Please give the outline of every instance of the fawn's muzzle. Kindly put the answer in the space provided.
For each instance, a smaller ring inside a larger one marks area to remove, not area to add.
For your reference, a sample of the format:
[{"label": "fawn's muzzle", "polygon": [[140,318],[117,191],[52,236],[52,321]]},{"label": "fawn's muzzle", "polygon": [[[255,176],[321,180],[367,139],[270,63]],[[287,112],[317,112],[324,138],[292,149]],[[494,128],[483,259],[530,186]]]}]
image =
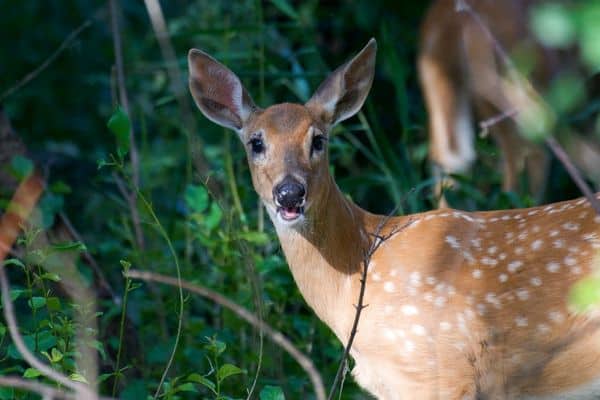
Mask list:
[{"label": "fawn's muzzle", "polygon": [[291,221],[296,219],[303,215],[304,211],[305,197],[306,193],[305,186],[290,176],[287,176],[277,185],[273,188],[273,197],[277,207],[277,211],[282,218],[287,221]]}]

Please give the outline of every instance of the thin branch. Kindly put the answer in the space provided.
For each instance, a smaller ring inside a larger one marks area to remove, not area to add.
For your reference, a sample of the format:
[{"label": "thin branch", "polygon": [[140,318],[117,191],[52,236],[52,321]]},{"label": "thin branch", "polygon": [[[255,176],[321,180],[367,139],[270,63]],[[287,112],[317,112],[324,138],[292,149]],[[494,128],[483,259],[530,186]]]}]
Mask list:
[{"label": "thin branch", "polygon": [[92,25],[95,19],[101,17],[104,12],[104,7],[102,7],[94,13],[93,17],[86,20],[69,34],[55,51],[41,64],[37,68],[30,72],[22,78],[13,86],[3,92],[0,96],[0,103],[30,82],[38,76],[55,61],[62,52],[68,48],[75,39],[84,31]]},{"label": "thin branch", "polygon": [[[72,393],[32,380],[27,380],[17,376],[0,376],[0,387],[11,387],[36,393],[44,398],[53,399],[72,399],[77,400],[78,398],[76,394]],[[114,398],[101,396],[97,400],[115,400]]]},{"label": "thin branch", "polygon": [[[535,104],[541,109],[548,109],[548,107],[540,107],[545,106],[541,97],[526,78],[517,70],[503,47],[488,27],[483,21],[480,16],[467,2],[467,0],[456,0],[456,8],[457,12],[464,12],[470,16],[488,39],[492,45],[496,53],[507,69],[510,75],[518,88],[525,86],[525,90],[521,90],[519,94],[527,97],[528,104]],[[599,216],[600,214],[600,201],[595,197],[593,192],[562,147],[551,135],[547,135],[544,141],[546,144],[563,165],[575,183],[594,209]],[[519,113],[518,110],[509,110],[502,114],[510,114],[514,120]]]},{"label": "thin branch", "polygon": [[[106,278],[102,270],[92,255],[86,250],[81,253],[83,258],[92,268],[99,282],[100,287],[106,291],[116,305],[120,305],[121,299],[116,294],[112,287]],[[72,223],[68,217],[64,212],[60,212],[57,214],[67,230],[69,234],[75,241],[84,242],[82,237],[72,224]]]},{"label": "thin branch", "polygon": [[[324,386],[320,375],[312,361],[293,345],[294,344],[280,332],[276,330],[247,310],[220,294],[202,286],[182,280],[181,287],[186,290],[206,298],[228,309],[233,312],[239,317],[258,329],[262,330],[268,338],[288,353],[305,371],[309,376],[314,388],[315,394],[318,400],[323,400],[326,398]],[[138,279],[150,282],[157,282],[177,287],[179,286],[178,279],[163,275],[145,271],[133,270],[129,270],[125,276],[134,279]]]},{"label": "thin branch", "polygon": [[588,200],[598,215],[600,215],[600,203],[594,194],[570,159],[561,145],[551,136],[550,136],[545,139],[545,141],[548,146],[563,165],[575,183]]},{"label": "thin branch", "polygon": [[506,111],[485,120],[479,122],[479,126],[481,130],[480,137],[487,137],[488,135],[489,128],[509,118],[514,118],[518,114],[518,110],[514,108]]},{"label": "thin branch", "polygon": [[345,377],[347,370],[346,365],[355,337],[358,332],[358,326],[362,310],[368,306],[364,304],[364,296],[366,289],[367,275],[370,262],[373,255],[384,242],[399,232],[405,229],[414,222],[411,217],[404,225],[391,229],[389,233],[385,235],[380,234],[382,230],[395,213],[398,207],[397,206],[394,210],[380,220],[374,232],[368,234],[374,238],[370,242],[369,248],[364,252],[362,264],[363,264],[360,281],[361,284],[357,304],[355,305],[356,311],[349,338],[346,345],[327,399],[332,400],[340,383]]},{"label": "thin branch", "polygon": [[[130,120],[131,120],[131,114],[125,80],[125,76],[122,52],[122,47],[120,30],[118,21],[119,19],[119,10],[117,0],[109,0],[111,20],[111,27],[115,57],[118,92],[119,92],[119,100]],[[140,249],[144,249],[144,237],[137,206],[137,194],[135,190],[130,191],[124,191],[128,194],[125,197],[128,203],[130,209],[135,235],[137,245]],[[132,182],[135,188],[138,188],[140,184],[139,179],[139,158],[137,150],[133,125],[130,125],[130,151],[129,149],[132,174]]]}]

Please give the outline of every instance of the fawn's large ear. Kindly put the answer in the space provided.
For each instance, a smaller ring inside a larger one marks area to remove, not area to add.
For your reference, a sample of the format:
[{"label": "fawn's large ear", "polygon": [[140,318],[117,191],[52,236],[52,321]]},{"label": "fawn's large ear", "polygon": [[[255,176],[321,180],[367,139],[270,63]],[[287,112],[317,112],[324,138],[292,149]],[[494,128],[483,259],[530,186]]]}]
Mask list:
[{"label": "fawn's large ear", "polygon": [[359,111],[367,96],[373,81],[377,46],[375,39],[371,39],[365,47],[353,58],[333,71],[320,86],[306,105],[309,109],[327,125],[332,126],[350,117]]},{"label": "fawn's large ear", "polygon": [[204,52],[196,49],[191,49],[188,54],[189,75],[189,85],[191,93],[198,107],[208,119],[224,127],[240,131],[248,118],[256,108],[250,96],[242,85],[239,79],[233,72]]}]

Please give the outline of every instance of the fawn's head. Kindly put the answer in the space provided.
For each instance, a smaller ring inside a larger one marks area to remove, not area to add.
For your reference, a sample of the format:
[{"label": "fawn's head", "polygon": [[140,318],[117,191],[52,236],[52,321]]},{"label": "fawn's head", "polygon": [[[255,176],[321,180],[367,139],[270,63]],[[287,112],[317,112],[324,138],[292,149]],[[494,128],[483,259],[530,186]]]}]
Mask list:
[{"label": "fawn's head", "polygon": [[206,117],[219,125],[235,130],[245,146],[254,186],[274,222],[289,226],[304,222],[305,214],[310,214],[311,207],[322,199],[329,184],[327,145],[329,132],[334,125],[358,112],[365,100],[373,80],[376,48],[376,41],[373,39],[353,58],[331,73],[306,104],[281,103],[262,109],[256,106],[236,75],[230,70],[202,51],[191,49],[188,56],[190,74],[189,83],[191,92],[197,105]]}]

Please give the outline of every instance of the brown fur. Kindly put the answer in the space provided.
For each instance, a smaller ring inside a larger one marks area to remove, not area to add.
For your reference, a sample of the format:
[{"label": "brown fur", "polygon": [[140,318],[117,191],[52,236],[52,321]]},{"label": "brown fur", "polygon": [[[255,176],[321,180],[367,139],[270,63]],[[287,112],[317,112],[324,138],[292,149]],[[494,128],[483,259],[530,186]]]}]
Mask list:
[{"label": "brown fur", "polygon": [[[511,399],[529,395],[558,394],[571,389],[577,390],[600,375],[600,334],[597,317],[572,313],[567,306],[567,295],[572,284],[594,272],[594,260],[600,246],[600,219],[582,199],[532,209],[470,213],[446,209],[388,219],[362,210],[343,195],[329,173],[327,153],[311,154],[313,135],[326,134],[330,127],[361,106],[372,79],[375,43],[371,42],[359,55],[334,72],[306,105],[280,104],[261,110],[239,96],[243,91],[234,85],[232,92],[215,89],[221,99],[217,107],[203,108],[204,96],[212,91],[198,91],[194,80],[201,79],[206,87],[219,86],[222,80],[205,75],[205,65],[218,77],[233,73],[200,51],[190,51],[191,90],[199,107],[208,117],[228,127],[240,119],[242,127],[237,130],[243,143],[260,134],[266,150],[256,155],[248,147],[248,157],[253,183],[274,224],[293,277],[308,304],[344,344],[348,339],[355,314],[364,256],[377,232],[388,237],[372,256],[367,277],[364,309],[351,353],[356,363],[353,373],[358,383],[380,399]],[[292,176],[306,186],[306,213],[297,223],[287,223],[278,217],[272,190],[286,176]],[[230,76],[225,81],[234,83],[237,78]],[[598,394],[595,388],[584,393]],[[346,103],[338,108],[338,100]]]},{"label": "brown fur", "polygon": [[[486,35],[483,28],[466,12],[456,12],[456,0],[435,0],[427,13],[421,29],[421,42],[418,66],[429,117],[430,157],[437,168],[440,180],[444,174],[466,172],[475,159],[473,113],[478,121],[484,121],[520,107],[512,102],[502,81],[506,74],[506,69],[491,41]],[[529,78],[537,91],[544,92],[561,71],[579,71],[583,76],[575,49],[559,50],[545,48],[535,40],[528,28],[531,9],[543,1],[535,0],[467,0],[468,4],[480,18],[503,49],[511,55],[518,51],[532,56],[535,66]],[[514,191],[519,188],[519,176],[522,171],[527,171],[530,192],[539,197],[544,192],[549,158],[543,146],[532,143],[522,138],[510,117],[489,127],[489,132],[499,147],[502,155],[503,190]],[[600,147],[598,143],[571,132],[563,132],[561,137],[577,165],[592,179],[598,182],[600,178]],[[585,154],[577,150],[586,149]]]}]

